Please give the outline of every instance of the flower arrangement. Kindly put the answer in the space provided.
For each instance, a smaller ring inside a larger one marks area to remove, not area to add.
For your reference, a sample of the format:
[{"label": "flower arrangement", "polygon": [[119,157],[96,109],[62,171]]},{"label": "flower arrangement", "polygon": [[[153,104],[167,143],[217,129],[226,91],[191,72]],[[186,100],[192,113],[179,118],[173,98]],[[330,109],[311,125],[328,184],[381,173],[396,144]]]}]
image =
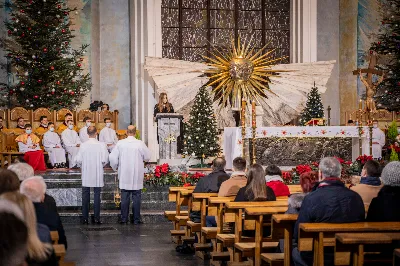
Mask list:
[{"label": "flower arrangement", "polygon": [[200,178],[204,177],[206,175],[200,172],[192,173],[177,171],[172,171],[171,167],[166,163],[164,164],[155,166],[154,170],[150,170],[145,176],[144,182],[147,184],[157,186],[163,186],[167,185],[172,186],[192,186],[196,184]]}]

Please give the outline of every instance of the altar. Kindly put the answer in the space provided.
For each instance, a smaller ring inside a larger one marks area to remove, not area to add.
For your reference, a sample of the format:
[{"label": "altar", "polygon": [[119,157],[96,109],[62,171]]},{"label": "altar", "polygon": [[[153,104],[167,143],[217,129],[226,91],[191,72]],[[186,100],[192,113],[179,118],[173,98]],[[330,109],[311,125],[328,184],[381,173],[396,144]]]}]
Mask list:
[{"label": "altar", "polygon": [[[255,153],[257,162],[263,165],[274,164],[281,166],[291,166],[318,161],[322,158],[328,156],[336,156],[348,160],[354,161],[359,155],[359,127],[353,126],[303,126],[301,127],[291,126],[285,127],[261,127],[256,129]],[[238,127],[228,127],[224,129],[223,140],[223,147],[228,169],[232,169],[232,162],[235,157],[242,156],[243,143],[245,143],[247,150],[246,155],[250,154],[248,148],[252,138],[252,128],[247,126],[245,134],[245,140],[242,139],[242,129]],[[367,141],[367,133],[370,129],[366,126],[361,129],[361,141]],[[363,154],[369,154],[369,151],[363,151]]]}]

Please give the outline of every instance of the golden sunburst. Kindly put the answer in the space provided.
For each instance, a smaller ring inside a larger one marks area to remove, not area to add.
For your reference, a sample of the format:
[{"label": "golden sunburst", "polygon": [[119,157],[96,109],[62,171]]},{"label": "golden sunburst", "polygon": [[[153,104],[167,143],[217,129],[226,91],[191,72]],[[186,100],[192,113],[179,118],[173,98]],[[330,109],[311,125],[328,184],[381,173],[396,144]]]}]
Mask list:
[{"label": "golden sunburst", "polygon": [[243,100],[250,101],[267,98],[267,92],[274,93],[269,89],[270,77],[276,75],[283,70],[274,70],[270,67],[286,57],[274,58],[272,55],[275,49],[270,50],[263,54],[269,43],[259,50],[254,53],[254,48],[250,49],[250,45],[241,42],[239,37],[236,47],[234,39],[231,42],[231,49],[226,52],[222,52],[217,49],[210,52],[214,58],[203,56],[208,62],[207,64],[213,68],[205,72],[211,77],[208,85],[213,87],[214,100],[219,102],[219,106],[235,105],[235,102]]}]

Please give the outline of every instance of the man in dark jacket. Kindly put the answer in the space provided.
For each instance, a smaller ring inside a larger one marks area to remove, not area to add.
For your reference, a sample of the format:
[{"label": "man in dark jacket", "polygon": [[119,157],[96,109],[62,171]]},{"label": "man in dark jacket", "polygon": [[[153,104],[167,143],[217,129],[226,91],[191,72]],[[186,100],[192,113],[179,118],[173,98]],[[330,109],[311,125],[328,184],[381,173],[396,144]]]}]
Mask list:
[{"label": "man in dark jacket", "polygon": [[38,176],[28,178],[21,183],[20,192],[29,198],[33,203],[36,211],[37,223],[43,224],[47,226],[50,231],[58,231],[59,237],[59,244],[64,244],[67,250],[67,241],[64,229],[61,220],[57,211],[54,211],[54,208],[50,207],[44,202],[46,189],[46,185],[42,177]]},{"label": "man in dark jacket", "polygon": [[[346,223],[363,221],[365,217],[365,213],[363,201],[359,194],[345,187],[344,183],[340,179],[342,167],[338,160],[333,157],[327,157],[322,159],[319,165],[319,178],[320,182],[316,184],[312,192],[307,195],[303,201],[295,227],[294,236],[295,241],[298,242],[298,234],[299,224],[304,223]],[[299,252],[296,246],[293,250],[293,260],[295,265],[313,265],[313,256],[312,252],[300,252]],[[333,265],[333,249],[325,251],[325,265]]]},{"label": "man in dark jacket", "polygon": [[[197,184],[193,192],[194,193],[209,193],[218,192],[220,187],[223,182],[229,179],[229,175],[225,172],[226,160],[220,157],[218,157],[213,160],[212,167],[212,173],[200,179]],[[191,220],[195,222],[200,222],[200,212],[196,211],[192,211],[190,215]]]}]

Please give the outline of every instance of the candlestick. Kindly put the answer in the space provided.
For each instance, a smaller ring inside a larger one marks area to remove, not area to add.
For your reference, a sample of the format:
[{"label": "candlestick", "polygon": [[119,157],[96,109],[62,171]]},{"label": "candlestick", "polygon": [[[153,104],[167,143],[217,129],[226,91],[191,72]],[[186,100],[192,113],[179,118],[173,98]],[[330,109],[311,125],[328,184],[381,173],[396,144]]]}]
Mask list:
[{"label": "candlestick", "polygon": [[246,102],[243,98],[242,100],[241,113],[241,117],[242,135],[242,157],[245,158],[245,144],[246,126]]},{"label": "candlestick", "polygon": [[256,125],[256,104],[254,100],[252,103],[252,127],[255,127]]},{"label": "candlestick", "polygon": [[254,100],[252,103],[252,163],[255,164],[256,162],[256,126],[256,104]]},{"label": "candlestick", "polygon": [[359,110],[362,110],[362,100],[360,98],[359,103]]}]

